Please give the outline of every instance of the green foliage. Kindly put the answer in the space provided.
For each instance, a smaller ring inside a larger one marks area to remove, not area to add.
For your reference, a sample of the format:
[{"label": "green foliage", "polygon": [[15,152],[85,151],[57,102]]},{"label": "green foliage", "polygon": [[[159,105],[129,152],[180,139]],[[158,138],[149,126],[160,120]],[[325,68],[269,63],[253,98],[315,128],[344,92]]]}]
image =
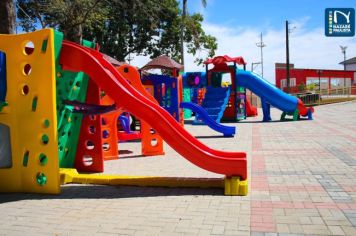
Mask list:
[{"label": "green foliage", "polygon": [[307,90],[312,91],[314,91],[316,86],[314,85],[316,84],[312,83],[308,85],[307,86]]},{"label": "green foliage", "polygon": [[303,82],[299,84],[298,87],[298,91],[301,92],[305,91],[306,87],[306,86]]},{"label": "green foliage", "polygon": [[[120,61],[124,61],[130,54],[147,56],[148,55],[152,58],[164,54],[180,62],[181,57],[180,50],[181,50],[180,35],[183,17],[177,0],[63,0],[18,0],[19,7],[18,16],[20,24],[25,31],[32,31],[40,25],[42,28],[49,27],[55,28],[64,32],[65,38],[74,41],[79,42],[83,37],[89,40],[98,42],[101,47],[101,51],[111,56]],[[214,56],[217,47],[216,38],[206,34],[202,28],[203,16],[199,14],[187,14],[184,18],[184,40],[188,48],[188,53],[195,55],[203,55],[209,57]],[[200,63],[206,58],[200,58],[195,61]],[[21,10],[22,8],[26,14]]]},{"label": "green foliage", "polygon": [[[200,14],[195,14],[186,16],[185,21],[185,33],[184,31],[185,42],[187,42],[188,53],[195,55],[201,51],[205,51],[208,57],[213,57],[215,54],[215,50],[217,49],[217,45],[216,38],[210,35],[205,34],[202,28],[201,24],[203,20],[203,16]],[[197,58],[195,62],[199,64],[203,62],[204,58]]]},{"label": "green foliage", "polygon": [[80,42],[82,38],[82,31],[83,27],[91,28],[94,25],[106,19],[107,17],[107,7],[105,7],[103,0],[18,0],[18,17],[20,21],[19,23],[25,31],[34,31],[39,25],[43,28],[50,27],[55,28],[63,32],[66,38],[76,42]]}]

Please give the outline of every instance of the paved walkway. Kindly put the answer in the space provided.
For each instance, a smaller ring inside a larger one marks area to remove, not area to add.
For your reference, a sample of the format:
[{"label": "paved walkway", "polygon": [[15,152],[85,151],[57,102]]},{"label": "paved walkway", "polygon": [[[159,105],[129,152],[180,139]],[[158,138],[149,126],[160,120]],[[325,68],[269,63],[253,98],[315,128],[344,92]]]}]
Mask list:
[{"label": "paved walkway", "polygon": [[[224,138],[207,127],[186,125],[188,130],[209,146],[220,150],[243,151],[248,153],[250,181],[250,194],[245,197],[237,197],[223,196],[223,189],[191,189],[126,187],[71,185],[63,186],[61,195],[55,196],[28,194],[0,194],[0,235],[185,235],[356,235],[356,102],[316,107],[315,120],[311,121],[259,123],[262,116],[237,124],[238,135],[234,138]],[[166,145],[166,155],[157,157],[140,157],[140,143],[126,143],[120,145],[122,159],[105,162],[106,173],[142,175],[198,177],[220,177],[192,165]],[[280,111],[272,110],[272,119],[279,120]]]}]

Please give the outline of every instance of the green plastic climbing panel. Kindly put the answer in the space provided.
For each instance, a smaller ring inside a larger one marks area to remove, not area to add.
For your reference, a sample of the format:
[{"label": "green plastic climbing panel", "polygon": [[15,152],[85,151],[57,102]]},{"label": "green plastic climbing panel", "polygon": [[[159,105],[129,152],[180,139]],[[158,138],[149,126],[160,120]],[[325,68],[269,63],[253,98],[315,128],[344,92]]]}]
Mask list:
[{"label": "green plastic climbing panel", "polygon": [[[281,116],[281,119],[279,120],[284,121],[296,121],[300,119],[299,111],[297,108],[293,113],[283,112]],[[287,115],[292,116],[292,118],[287,118]]]},{"label": "green plastic climbing panel", "polygon": [[[88,83],[88,76],[81,72],[77,73],[62,70],[61,66],[59,64],[59,59],[61,47],[63,39],[63,34],[59,32],[55,32],[55,47],[56,69],[57,106],[58,134],[58,141],[59,163],[61,168],[69,168],[74,167],[74,163],[75,159],[80,129],[83,115],[78,113],[73,113],[71,107],[64,104],[64,101],[69,100],[74,100],[85,103]],[[95,43],[83,40],[82,45],[91,48],[95,48]]]},{"label": "green plastic climbing panel", "polygon": [[[183,91],[183,102],[191,102],[191,95],[190,95],[191,93],[190,88],[184,88]],[[184,119],[187,119],[192,117],[192,113],[191,110],[187,109],[184,109]]]}]

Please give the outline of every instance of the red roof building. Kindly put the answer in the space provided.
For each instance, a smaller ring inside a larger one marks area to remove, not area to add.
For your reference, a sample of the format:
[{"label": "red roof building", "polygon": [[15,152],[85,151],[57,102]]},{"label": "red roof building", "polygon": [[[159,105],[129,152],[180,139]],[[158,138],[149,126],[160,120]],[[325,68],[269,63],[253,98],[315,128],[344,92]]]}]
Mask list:
[{"label": "red roof building", "polygon": [[[319,83],[321,89],[335,89],[349,87],[356,85],[356,71],[335,70],[323,69],[312,69],[298,68],[294,68],[294,64],[290,64],[290,93],[294,93],[303,92],[299,90],[303,87],[303,85],[307,88],[311,86],[318,91],[319,87]],[[275,82],[276,86],[284,91],[288,90],[287,89],[286,70],[286,64],[282,63],[276,63],[275,68]]]}]

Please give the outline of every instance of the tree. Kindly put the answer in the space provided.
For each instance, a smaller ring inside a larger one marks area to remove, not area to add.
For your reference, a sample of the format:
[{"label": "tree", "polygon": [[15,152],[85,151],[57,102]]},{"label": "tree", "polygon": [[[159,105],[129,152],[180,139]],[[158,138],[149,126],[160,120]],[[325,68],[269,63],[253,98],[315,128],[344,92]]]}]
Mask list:
[{"label": "tree", "polygon": [[[114,4],[110,6],[109,19],[101,24],[96,26],[94,30],[88,30],[84,32],[85,38],[92,39],[96,39],[101,46],[101,50],[119,60],[123,60],[131,54],[150,55],[152,58],[164,54],[178,61],[182,59],[180,39],[182,16],[181,11],[179,8],[179,3],[175,0],[142,0],[138,1],[126,0],[121,0],[120,4]],[[203,20],[203,16],[199,14],[193,14],[186,17],[184,40],[187,44],[188,49],[188,53],[195,55],[202,50],[207,51],[208,56],[213,56],[217,47],[216,39],[210,35],[206,35],[201,26]],[[204,58],[198,58],[196,62],[201,63]]]},{"label": "tree", "polygon": [[19,7],[18,12],[18,17],[20,21],[20,24],[25,31],[34,31],[40,25],[41,28],[51,27],[63,31],[65,38],[78,43],[81,42],[83,34],[83,27],[89,27],[106,19],[107,15],[103,0],[18,0]]},{"label": "tree", "polygon": [[300,92],[304,92],[306,89],[306,84],[305,86],[304,82],[301,82],[298,86],[298,91]]},{"label": "tree", "polygon": [[1,0],[0,3],[0,33],[5,34],[13,34],[15,33],[16,21],[15,11],[14,2],[13,0]]},{"label": "tree", "polygon": [[[183,0],[183,7],[182,16],[181,31],[180,35],[181,51],[181,63],[184,67],[184,34],[185,25],[187,14],[187,0]],[[206,0],[201,0],[203,7],[205,8],[207,4]]]},{"label": "tree", "polygon": [[[19,18],[21,21],[21,25],[25,31],[33,31],[39,24],[43,27],[53,27],[64,32],[67,39],[74,41],[79,42],[82,37],[99,43],[101,47],[101,51],[121,61],[131,54],[149,55],[151,58],[164,54],[178,61],[180,60],[180,36],[182,20],[182,14],[177,0],[111,0],[108,6],[108,0],[18,0],[21,7],[26,13],[19,11]],[[215,38],[206,34],[201,27],[203,19],[202,15],[198,14],[195,14],[186,16],[186,21],[184,39],[187,44],[189,53],[196,55],[199,50],[206,50],[210,56],[214,54],[217,46]],[[197,62],[201,62],[204,59],[200,58]]]}]

